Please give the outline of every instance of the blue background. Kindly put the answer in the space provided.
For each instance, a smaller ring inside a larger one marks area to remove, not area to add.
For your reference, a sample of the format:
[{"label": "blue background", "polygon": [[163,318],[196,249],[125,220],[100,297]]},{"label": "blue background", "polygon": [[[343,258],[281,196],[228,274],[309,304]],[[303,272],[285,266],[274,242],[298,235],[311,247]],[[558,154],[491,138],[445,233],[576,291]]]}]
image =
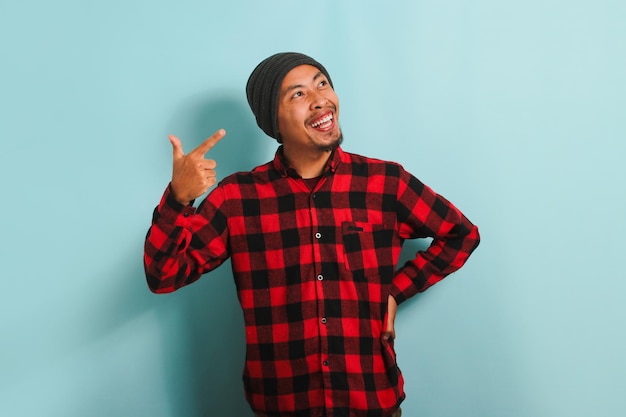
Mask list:
[{"label": "blue background", "polygon": [[[243,94],[247,77],[257,63],[274,52],[292,50],[308,53],[328,67],[340,99],[345,150],[398,162],[457,205],[479,226],[484,241],[463,270],[401,306],[397,323],[397,357],[406,379],[407,399],[403,406],[406,416],[545,417],[626,416],[625,214],[626,4],[620,0],[434,1],[222,1],[60,0],[53,2],[3,0],[0,4],[0,175],[2,199],[0,221],[0,416],[173,416],[250,416],[242,391],[243,324],[228,266],[224,266],[192,286],[165,297],[149,294],[142,271],[142,244],[153,211],[171,175],[171,148],[166,134],[177,133],[188,151],[222,126],[229,135],[211,151],[222,176],[267,161],[277,145],[257,128]],[[404,257],[424,243],[411,243]]]}]

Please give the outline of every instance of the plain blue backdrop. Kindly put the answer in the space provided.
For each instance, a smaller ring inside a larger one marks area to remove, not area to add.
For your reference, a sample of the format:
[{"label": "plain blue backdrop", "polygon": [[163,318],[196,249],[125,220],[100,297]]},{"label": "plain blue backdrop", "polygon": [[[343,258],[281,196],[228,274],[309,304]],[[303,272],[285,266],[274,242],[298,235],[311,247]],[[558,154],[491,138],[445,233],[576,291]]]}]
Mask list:
[{"label": "plain blue backdrop", "polygon": [[[154,1],[4,0],[0,1],[0,175],[2,199],[0,221],[0,416],[251,417],[240,386],[244,351],[243,324],[228,264],[174,295],[158,296],[148,292],[142,269],[143,241],[154,209],[171,175],[171,149],[166,135],[177,134],[188,151],[220,127],[229,133],[212,151],[222,177],[233,171],[249,169],[270,159],[277,144],[258,129],[244,97],[245,81],[257,63],[274,52],[296,50],[315,56],[329,70],[340,98],[345,150],[398,162],[462,209],[481,228],[482,244],[463,270],[401,306],[397,323],[397,357],[406,379],[407,399],[403,406],[407,417],[621,417],[626,415],[626,285],[624,263],[626,224],[626,124],[626,3],[620,0],[434,1]],[[405,257],[426,243],[409,243]]]}]

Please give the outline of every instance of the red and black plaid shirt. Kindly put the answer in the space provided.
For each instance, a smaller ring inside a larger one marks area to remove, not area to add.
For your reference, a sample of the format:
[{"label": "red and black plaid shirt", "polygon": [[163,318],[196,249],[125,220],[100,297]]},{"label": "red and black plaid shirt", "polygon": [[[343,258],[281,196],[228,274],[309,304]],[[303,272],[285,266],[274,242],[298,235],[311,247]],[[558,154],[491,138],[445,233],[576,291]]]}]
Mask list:
[{"label": "red and black plaid shirt", "polygon": [[[404,398],[402,375],[397,367],[393,343],[382,339],[386,319],[388,295],[393,295],[398,303],[427,288],[462,266],[479,242],[478,230],[460,211],[397,164],[346,153],[340,148],[333,153],[322,177],[312,190],[285,161],[280,148],[274,160],[249,172],[237,173],[225,178],[197,208],[181,205],[173,199],[168,188],[155,212],[145,246],[145,269],[150,290],[159,293],[170,292],[195,281],[203,274],[219,266],[229,257],[244,317],[247,348],[244,378],[246,397],[254,411],[272,416],[390,416]],[[433,237],[431,246],[397,271],[396,266],[404,239]]]}]

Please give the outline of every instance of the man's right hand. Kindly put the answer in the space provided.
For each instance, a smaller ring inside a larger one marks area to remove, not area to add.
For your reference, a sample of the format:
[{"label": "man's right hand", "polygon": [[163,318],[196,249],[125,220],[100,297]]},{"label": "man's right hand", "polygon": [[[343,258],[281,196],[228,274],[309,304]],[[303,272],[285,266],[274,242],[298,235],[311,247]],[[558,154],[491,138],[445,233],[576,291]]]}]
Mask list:
[{"label": "man's right hand", "polygon": [[196,148],[185,156],[180,139],[173,135],[168,135],[173,148],[173,165],[171,185],[171,190],[175,199],[183,205],[188,205],[195,199],[203,194],[212,186],[217,182],[215,170],[216,162],[210,159],[205,159],[205,154],[218,142],[226,135],[225,129],[220,129]]}]

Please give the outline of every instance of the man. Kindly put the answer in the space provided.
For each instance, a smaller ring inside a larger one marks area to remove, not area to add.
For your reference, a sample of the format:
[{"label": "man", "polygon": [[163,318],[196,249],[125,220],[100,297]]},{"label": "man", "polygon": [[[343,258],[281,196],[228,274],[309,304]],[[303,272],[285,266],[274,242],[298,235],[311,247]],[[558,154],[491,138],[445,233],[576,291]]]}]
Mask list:
[{"label": "man", "polygon": [[[394,323],[397,304],[424,290],[462,266],[479,242],[478,230],[458,209],[396,164],[344,152],[339,124],[339,102],[326,68],[310,57],[296,53],[279,53],[261,62],[252,73],[246,87],[247,98],[260,128],[281,144],[273,161],[243,173],[232,174],[221,181],[196,210],[192,202],[216,183],[215,161],[203,157],[226,133],[221,129],[190,153],[184,155],[180,139],[170,136],[174,155],[172,180],[155,212],[145,246],[145,269],[150,290],[157,293],[170,292],[190,283],[230,258],[244,319],[247,349],[243,379],[247,401],[257,416],[348,417],[401,416],[400,405],[405,397],[402,374],[396,364],[394,348]],[[431,246],[396,271],[403,240],[432,236]]]}]

